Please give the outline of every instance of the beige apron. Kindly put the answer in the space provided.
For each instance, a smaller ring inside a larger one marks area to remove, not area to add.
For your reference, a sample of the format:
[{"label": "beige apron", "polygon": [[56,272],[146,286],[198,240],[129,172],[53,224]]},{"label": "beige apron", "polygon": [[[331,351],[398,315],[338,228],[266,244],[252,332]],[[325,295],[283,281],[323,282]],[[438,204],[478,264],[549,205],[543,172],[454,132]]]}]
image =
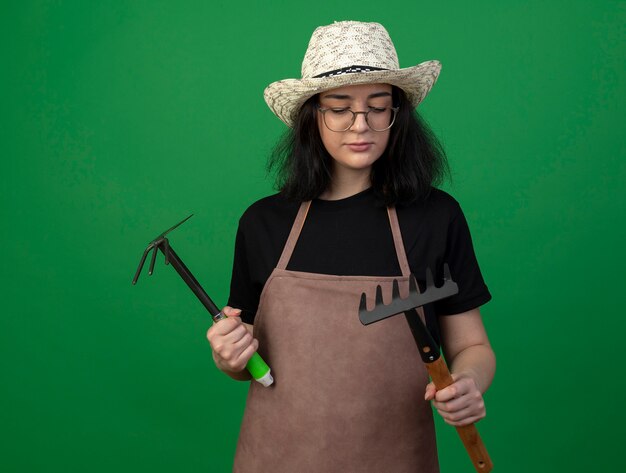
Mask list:
[{"label": "beige apron", "polygon": [[[376,284],[382,285],[386,303],[391,294],[392,277],[340,276],[291,271],[286,269],[306,218],[310,202],[304,202],[301,206],[277,266],[265,284],[255,320],[254,334],[259,341],[259,352],[271,367],[276,382],[268,389],[255,382],[251,383],[234,462],[234,473],[369,473],[435,473],[439,471],[431,406],[423,398],[428,376],[404,316],[396,316],[366,327],[357,319],[361,292],[368,294],[368,307],[373,307]],[[402,297],[407,296],[409,269],[395,210],[391,207],[388,212],[397,256],[403,275],[398,278]]]}]

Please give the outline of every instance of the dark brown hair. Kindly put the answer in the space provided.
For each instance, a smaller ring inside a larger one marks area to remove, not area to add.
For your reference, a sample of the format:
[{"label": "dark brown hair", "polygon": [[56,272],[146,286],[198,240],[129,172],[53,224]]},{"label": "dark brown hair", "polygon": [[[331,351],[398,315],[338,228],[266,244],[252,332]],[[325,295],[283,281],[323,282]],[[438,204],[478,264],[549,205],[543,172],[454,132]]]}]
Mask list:
[{"label": "dark brown hair", "polygon": [[[441,184],[450,173],[444,149],[428,125],[418,114],[401,89],[393,86],[393,96],[394,106],[399,107],[396,119],[390,130],[389,142],[385,151],[372,167],[371,179],[374,190],[380,201],[386,205],[395,205],[409,203],[426,197],[433,186]],[[294,127],[286,132],[275,147],[268,163],[268,172],[276,172],[276,186],[287,199],[300,202],[314,199],[326,190],[332,178],[332,158],[323,145],[317,123],[318,95],[307,100],[301,108],[294,123]]]}]

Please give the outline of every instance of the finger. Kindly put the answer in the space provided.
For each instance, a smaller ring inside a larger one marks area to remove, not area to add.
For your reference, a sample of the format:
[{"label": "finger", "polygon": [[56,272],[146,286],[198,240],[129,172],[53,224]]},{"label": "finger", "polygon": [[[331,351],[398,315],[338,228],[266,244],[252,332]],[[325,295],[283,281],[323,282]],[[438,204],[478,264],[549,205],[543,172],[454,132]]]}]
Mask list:
[{"label": "finger", "polygon": [[219,349],[215,349],[214,351],[220,363],[221,364],[228,367],[231,371],[235,368],[241,368],[240,363],[241,354],[251,346],[253,346],[253,340],[251,337],[247,337],[236,344],[231,344],[219,347]]},{"label": "finger", "polygon": [[232,344],[232,348],[233,354],[232,358],[238,358],[244,350],[248,348],[249,346],[253,344],[254,340],[251,334],[246,331],[242,337],[237,341]]},{"label": "finger", "polygon": [[457,411],[446,411],[438,409],[437,410],[442,417],[446,420],[452,422],[456,422],[464,419],[471,416],[472,413],[470,412],[469,408],[465,408]]},{"label": "finger", "polygon": [[240,327],[245,329],[240,319],[236,317],[230,318],[228,317],[214,324],[209,330],[212,334],[224,336],[236,330]]},{"label": "finger", "polygon": [[473,412],[471,408],[469,407],[457,411],[449,412],[437,410],[445,420],[452,422],[461,422],[469,418],[471,418],[477,415],[477,413]]},{"label": "finger", "polygon": [[259,343],[257,339],[253,339],[249,345],[243,350],[242,351],[238,358],[239,360],[244,362],[244,364],[247,363],[254,353],[256,353],[258,349]]},{"label": "finger", "polygon": [[258,349],[258,342],[255,338],[251,344],[244,349],[231,363],[234,370],[240,371],[244,369],[250,359]]},{"label": "finger", "polygon": [[227,360],[232,360],[238,357],[241,352],[244,349],[252,343],[253,339],[252,335],[243,327],[241,327],[225,336],[216,338],[212,346],[221,358]]},{"label": "finger", "polygon": [[225,344],[234,344],[246,337],[249,336],[250,340],[252,338],[248,330],[241,324],[239,324],[230,331],[222,335]]},{"label": "finger", "polygon": [[485,416],[485,405],[483,399],[471,399],[466,396],[464,398],[446,403],[440,403],[434,402],[433,405],[443,417],[456,421],[461,419],[462,417],[475,416],[481,418]]},{"label": "finger", "polygon": [[434,404],[436,408],[449,412],[457,411],[470,406],[475,406],[476,409],[480,409],[484,408],[484,401],[480,392],[476,390],[464,394],[448,401],[441,401],[437,400],[437,395],[433,404]]},{"label": "finger", "polygon": [[437,401],[444,402],[461,397],[476,389],[474,384],[469,380],[465,378],[462,378],[445,388],[438,391],[437,392],[435,397]]},{"label": "finger", "polygon": [[479,390],[474,390],[448,401],[438,401],[435,396],[435,404],[439,407],[445,410],[452,411],[462,409],[469,406],[474,406],[479,409],[484,408],[485,403],[482,395]]},{"label": "finger", "polygon": [[[246,328],[241,324],[237,324],[234,329],[224,333],[220,333],[220,329],[215,326],[209,329],[207,336],[212,350],[221,357],[228,357],[228,353],[232,350],[234,344],[238,343],[247,337],[249,343],[252,337]],[[216,325],[226,325],[227,320],[223,321]]]},{"label": "finger", "polygon": [[444,402],[434,401],[433,405],[439,412],[452,413],[457,412],[461,410],[469,408],[471,405],[468,399],[462,398],[454,399],[450,401]]},{"label": "finger", "polygon": [[435,395],[435,399],[440,402],[446,402],[452,400],[456,398],[460,395],[459,391],[459,387],[455,383],[445,388],[437,391],[436,391]]}]

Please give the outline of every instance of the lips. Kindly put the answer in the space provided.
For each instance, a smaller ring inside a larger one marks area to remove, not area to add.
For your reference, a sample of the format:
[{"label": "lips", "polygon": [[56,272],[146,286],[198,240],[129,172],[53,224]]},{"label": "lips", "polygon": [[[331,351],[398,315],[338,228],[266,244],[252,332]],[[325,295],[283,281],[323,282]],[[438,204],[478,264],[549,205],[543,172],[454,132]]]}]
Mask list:
[{"label": "lips", "polygon": [[348,143],[347,145],[349,149],[355,152],[361,152],[369,150],[373,143],[369,142],[355,142],[353,143]]}]

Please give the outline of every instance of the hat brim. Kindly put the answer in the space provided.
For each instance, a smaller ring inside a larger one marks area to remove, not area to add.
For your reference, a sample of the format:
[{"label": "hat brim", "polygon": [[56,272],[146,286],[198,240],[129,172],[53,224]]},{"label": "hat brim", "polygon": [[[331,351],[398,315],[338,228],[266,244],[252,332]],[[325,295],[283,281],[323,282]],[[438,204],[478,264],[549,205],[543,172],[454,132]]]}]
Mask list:
[{"label": "hat brim", "polygon": [[409,68],[344,74],[330,77],[298,79],[286,79],[272,83],[265,89],[264,96],[266,103],[276,116],[288,126],[292,127],[300,107],[311,97],[323,91],[349,85],[381,83],[387,83],[403,89],[413,106],[417,107],[427,95],[438,78],[441,68],[440,61],[431,60]]}]

